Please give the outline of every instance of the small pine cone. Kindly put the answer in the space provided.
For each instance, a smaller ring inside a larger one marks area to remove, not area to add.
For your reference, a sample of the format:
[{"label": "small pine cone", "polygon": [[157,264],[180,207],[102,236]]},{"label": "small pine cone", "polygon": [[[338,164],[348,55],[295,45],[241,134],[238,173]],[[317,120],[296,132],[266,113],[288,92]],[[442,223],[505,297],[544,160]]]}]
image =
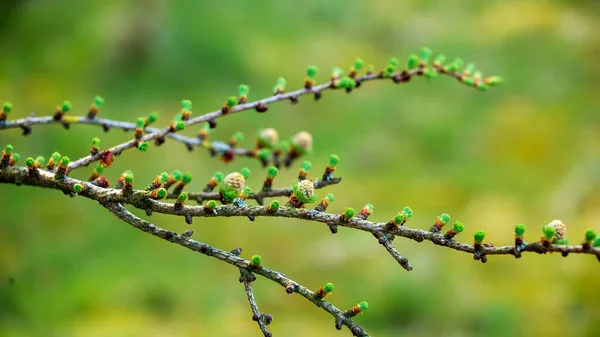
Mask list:
[{"label": "small pine cone", "polygon": [[294,147],[298,152],[303,153],[308,152],[312,150],[313,142],[312,135],[306,131],[302,131],[302,132],[297,133],[294,137],[292,141]]},{"label": "small pine cone", "polygon": [[314,188],[312,181],[306,179],[298,182],[297,189],[298,199],[302,200],[301,201],[314,199],[313,198],[315,189]]},{"label": "small pine cone", "polygon": [[225,187],[234,190],[238,193],[242,191],[242,190],[245,185],[245,181],[244,177],[241,173],[235,172],[228,174],[224,179],[224,183]]},{"label": "small pine cone", "polygon": [[555,237],[557,240],[561,240],[565,238],[566,238],[567,230],[567,226],[560,220],[557,219],[552,221],[546,226],[550,226],[554,228],[556,232]]},{"label": "small pine cone", "polygon": [[272,147],[279,142],[279,136],[277,130],[276,130],[272,128],[265,128],[267,129],[262,129],[259,134],[259,138],[260,144],[263,147]]}]

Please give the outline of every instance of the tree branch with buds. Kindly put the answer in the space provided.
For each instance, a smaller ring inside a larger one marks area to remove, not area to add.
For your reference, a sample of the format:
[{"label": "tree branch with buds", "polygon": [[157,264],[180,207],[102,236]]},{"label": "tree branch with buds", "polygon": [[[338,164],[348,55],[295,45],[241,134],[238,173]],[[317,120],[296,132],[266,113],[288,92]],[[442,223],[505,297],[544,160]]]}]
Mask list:
[{"label": "tree branch with buds", "polygon": [[[287,140],[280,139],[277,131],[271,127],[259,130],[255,145],[249,149],[240,148],[245,136],[238,131],[227,142],[208,141],[209,134],[216,128],[216,119],[250,109],[264,114],[270,104],[287,100],[297,105],[300,96],[312,94],[319,101],[325,91],[339,89],[351,94],[365,83],[388,79],[395,83],[406,83],[417,76],[431,79],[440,75],[446,75],[483,92],[502,81],[498,76],[485,77],[471,63],[464,67],[461,58],[447,64],[444,55],[438,55],[431,62],[431,51],[424,47],[419,54],[410,55],[403,68],[395,57],[379,72],[369,65],[364,75],[357,74],[365,68],[363,59],[356,59],[346,77],[340,68],[333,68],[327,83],[316,85],[317,67],[308,66],[302,89],[287,92],[287,81],[280,77],[273,88],[273,96],[250,102],[248,85],[239,85],[237,96],[228,97],[220,109],[192,118],[192,103],[188,100],[181,100],[181,109],[164,128],[150,127],[159,118],[155,112],[131,122],[98,118],[104,99],[96,97],[85,116],[71,116],[72,107],[68,101],[57,107],[55,115],[8,120],[13,105],[6,103],[0,113],[0,131],[20,127],[25,135],[31,133],[32,125],[61,124],[67,129],[74,124],[89,124],[101,126],[105,131],[115,128],[133,132],[133,138],[102,150],[99,138],[92,138],[90,153],[73,160],[54,151],[47,162],[42,156],[25,158],[25,166],[17,166],[20,158],[11,145],[5,145],[0,162],[0,183],[33,186],[58,190],[72,197],[77,196],[97,201],[118,218],[136,228],[169,242],[174,243],[237,267],[255,320],[264,336],[270,336],[267,326],[273,317],[259,311],[252,285],[258,275],[280,284],[289,293],[297,293],[332,315],[338,330],[345,326],[356,336],[369,336],[352,318],[369,308],[367,302],[359,302],[343,312],[325,299],[333,290],[333,284],[327,283],[313,291],[288,278],[282,273],[265,268],[258,254],[248,260],[240,257],[242,250],[238,248],[228,252],[194,240],[192,228],[180,234],[164,229],[129,212],[124,205],[128,205],[145,211],[149,217],[155,212],[181,217],[189,225],[201,217],[203,222],[214,217],[244,217],[252,221],[259,217],[291,218],[322,223],[335,235],[341,226],[371,233],[401,267],[408,271],[414,270],[408,259],[397,250],[393,243],[397,236],[420,242],[427,241],[435,245],[472,254],[475,260],[486,262],[490,255],[510,255],[519,258],[524,252],[574,254],[593,254],[600,260],[600,239],[592,229],[583,234],[582,244],[570,245],[566,238],[567,226],[558,219],[542,226],[540,238],[525,242],[525,225],[516,224],[514,245],[495,246],[485,240],[487,236],[483,231],[475,231],[472,244],[457,241],[466,226],[460,221],[451,222],[450,214],[441,214],[427,230],[407,227],[414,214],[410,207],[405,207],[397,214],[382,221],[371,221],[375,206],[367,202],[358,212],[352,207],[330,211],[335,198],[331,192],[320,198],[315,191],[342,182],[336,175],[340,157],[331,155],[327,164],[317,175],[311,173],[312,163],[305,160],[301,163],[297,178],[286,187],[277,187],[279,169],[292,167],[297,160],[310,154],[313,146],[312,135],[303,130]],[[258,159],[266,171],[262,185],[254,190],[245,183],[252,172],[246,168],[230,173],[217,172],[207,177],[202,191],[187,191],[193,178],[190,172],[175,171],[158,173],[151,182],[136,183],[132,171],[123,171],[112,188],[104,171],[128,149],[149,150],[151,141],[160,146],[168,138],[181,142],[191,149],[198,145],[228,163],[241,156]],[[97,162],[86,182],[69,176],[71,172]],[[183,137],[178,132],[196,124],[202,124],[195,138]],[[189,200],[195,200],[199,205],[189,206]],[[251,198],[259,205],[248,205]],[[264,201],[278,196],[281,200]]]}]

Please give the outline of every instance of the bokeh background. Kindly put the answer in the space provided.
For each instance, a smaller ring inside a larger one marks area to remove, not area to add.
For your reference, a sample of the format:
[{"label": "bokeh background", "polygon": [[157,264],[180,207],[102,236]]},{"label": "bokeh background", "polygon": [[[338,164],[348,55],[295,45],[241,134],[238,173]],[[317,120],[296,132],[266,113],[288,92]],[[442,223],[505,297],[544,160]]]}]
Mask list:
[{"label": "bokeh background", "polygon": [[[459,239],[470,243],[473,232],[482,228],[496,245],[512,243],[514,224],[526,223],[530,240],[536,240],[542,223],[558,218],[568,224],[570,241],[578,243],[588,227],[599,229],[600,107],[599,85],[600,13],[597,1],[227,1],[65,1],[0,1],[0,100],[13,102],[13,117],[53,114],[55,105],[71,99],[76,114],[85,114],[94,95],[103,95],[106,101],[100,116],[131,121],[156,109],[166,125],[183,99],[193,99],[195,115],[217,109],[243,82],[251,87],[250,100],[268,96],[277,77],[287,77],[290,89],[301,87],[307,64],[319,66],[321,83],[334,65],[348,69],[357,56],[380,69],[392,55],[402,59],[424,47],[475,63],[486,75],[503,75],[506,84],[482,94],[449,78],[417,79],[399,87],[386,81],[370,83],[349,95],[342,92],[325,92],[321,102],[303,96],[296,107],[284,102],[271,106],[265,115],[249,111],[220,119],[212,140],[226,140],[236,131],[245,131],[244,147],[252,147],[258,128],[275,126],[283,139],[305,129],[314,135],[313,174],[321,173],[331,152],[342,157],[337,173],[345,178],[342,184],[318,191],[337,195],[331,211],[338,212],[348,205],[359,209],[367,202],[375,204],[374,220],[386,221],[407,204],[416,212],[409,226],[428,229],[440,213],[447,212],[467,225]],[[91,201],[31,187],[0,186],[0,336],[259,336],[235,268],[144,234],[123,223]],[[491,257],[485,266],[464,253],[398,238],[395,243],[415,267],[407,274],[369,234],[343,228],[334,237],[324,225],[294,219],[195,219],[195,238],[226,250],[242,246],[244,258],[260,252],[265,264],[314,289],[330,281],[337,287],[330,300],[342,309],[366,299],[371,308],[356,320],[375,336],[596,336],[600,328],[600,269],[594,256],[526,255],[518,261],[509,256]],[[170,141],[145,153],[129,151],[104,172],[113,183],[124,169],[133,169],[140,186],[160,172],[180,169],[195,174],[190,190],[200,190],[216,170],[231,172],[247,166],[254,172],[248,184],[259,189],[265,172],[255,160],[241,158],[226,166],[203,151],[188,152],[183,145]],[[270,328],[275,336],[344,336],[348,331],[335,331],[333,318],[299,296],[287,296],[281,287],[261,278],[254,284],[261,309],[276,317]],[[35,127],[26,139],[16,129],[0,132],[0,144],[12,143],[22,157],[50,154],[56,150],[73,158],[87,154],[94,135],[107,147],[132,137],[116,129],[106,134],[94,126],[73,126],[69,132],[56,125]],[[181,218],[154,215],[151,220],[180,233],[188,228]],[[276,186],[291,185],[299,165],[277,177]],[[81,169],[74,176],[86,179],[90,169]]]}]

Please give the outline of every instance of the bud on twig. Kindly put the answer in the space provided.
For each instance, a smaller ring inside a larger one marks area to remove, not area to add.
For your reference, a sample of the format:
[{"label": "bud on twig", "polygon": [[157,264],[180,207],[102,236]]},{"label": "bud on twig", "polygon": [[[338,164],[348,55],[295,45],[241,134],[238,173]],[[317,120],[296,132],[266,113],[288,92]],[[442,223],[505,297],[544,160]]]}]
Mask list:
[{"label": "bud on twig", "polygon": [[448,214],[444,213],[439,216],[433,226],[431,227],[430,232],[437,233],[439,233],[444,226],[449,222],[451,218]]},{"label": "bud on twig", "polygon": [[272,166],[268,168],[268,170],[267,175],[264,182],[262,187],[262,191],[270,191],[272,187],[272,184],[274,180],[278,173],[278,169],[274,166]]},{"label": "bud on twig", "polygon": [[374,207],[372,204],[369,203],[365,205],[361,211],[361,212],[356,216],[362,220],[367,220],[368,217],[373,213]]},{"label": "bud on twig", "polygon": [[296,208],[300,208],[304,207],[304,204],[313,202],[317,199],[317,195],[314,194],[314,186],[311,180],[301,180],[294,183],[291,196],[288,202],[288,206]]},{"label": "bud on twig", "polygon": [[312,165],[313,164],[309,161],[304,161],[301,166],[301,168],[298,175],[298,180],[303,180],[307,178],[308,171],[309,171]]},{"label": "bud on twig", "polygon": [[173,191],[173,193],[178,195],[179,194],[183,191],[184,187],[192,181],[192,176],[190,172],[183,174],[183,175],[180,182],[177,185]]},{"label": "bud on twig", "polygon": [[216,172],[206,185],[204,189],[203,188],[203,192],[212,192],[214,189],[216,187],[222,182],[224,178],[224,174],[221,172]]},{"label": "bud on twig", "polygon": [[315,293],[315,297],[318,299],[322,299],[328,294],[332,292],[334,288],[334,285],[331,283],[326,283],[325,285],[318,289]]},{"label": "bud on twig", "polygon": [[362,301],[362,302],[356,304],[356,305],[349,309],[344,313],[346,317],[350,318],[355,316],[360,313],[363,312],[369,308],[368,304],[366,301]]},{"label": "bud on twig", "polygon": [[339,158],[336,154],[331,154],[329,159],[329,163],[327,166],[322,178],[325,181],[329,181],[332,177],[332,175],[336,168],[336,166],[339,162]]},{"label": "bud on twig", "polygon": [[462,222],[458,221],[455,221],[453,225],[453,228],[451,229],[444,235],[445,239],[450,240],[451,240],[455,237],[454,236],[460,233],[464,230],[464,226]]},{"label": "bud on twig", "polygon": [[315,210],[319,211],[320,212],[325,212],[325,211],[331,202],[332,203],[334,200],[334,196],[332,193],[328,193],[315,208]]}]

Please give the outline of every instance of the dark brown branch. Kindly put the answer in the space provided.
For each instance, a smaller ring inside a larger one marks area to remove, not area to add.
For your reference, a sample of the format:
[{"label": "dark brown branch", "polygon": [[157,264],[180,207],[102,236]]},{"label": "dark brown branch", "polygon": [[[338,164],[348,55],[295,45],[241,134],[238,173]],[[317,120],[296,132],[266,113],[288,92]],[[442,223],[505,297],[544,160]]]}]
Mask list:
[{"label": "dark brown branch", "polygon": [[286,289],[290,289],[316,305],[333,316],[336,322],[340,322],[354,333],[357,332],[356,336],[369,336],[359,325],[345,315],[345,313],[329,302],[322,299],[317,299],[314,292],[298,283],[288,278],[282,273],[270,269],[263,266],[250,266],[251,262],[232,253],[224,251],[204,243],[192,239],[188,237],[162,228],[150,222],[144,220],[134,215],[119,203],[103,202],[102,205],[112,212],[116,216],[120,219],[138,229],[164,240],[217,259],[246,271],[252,271],[252,273],[260,275],[274,282],[279,284]]}]

